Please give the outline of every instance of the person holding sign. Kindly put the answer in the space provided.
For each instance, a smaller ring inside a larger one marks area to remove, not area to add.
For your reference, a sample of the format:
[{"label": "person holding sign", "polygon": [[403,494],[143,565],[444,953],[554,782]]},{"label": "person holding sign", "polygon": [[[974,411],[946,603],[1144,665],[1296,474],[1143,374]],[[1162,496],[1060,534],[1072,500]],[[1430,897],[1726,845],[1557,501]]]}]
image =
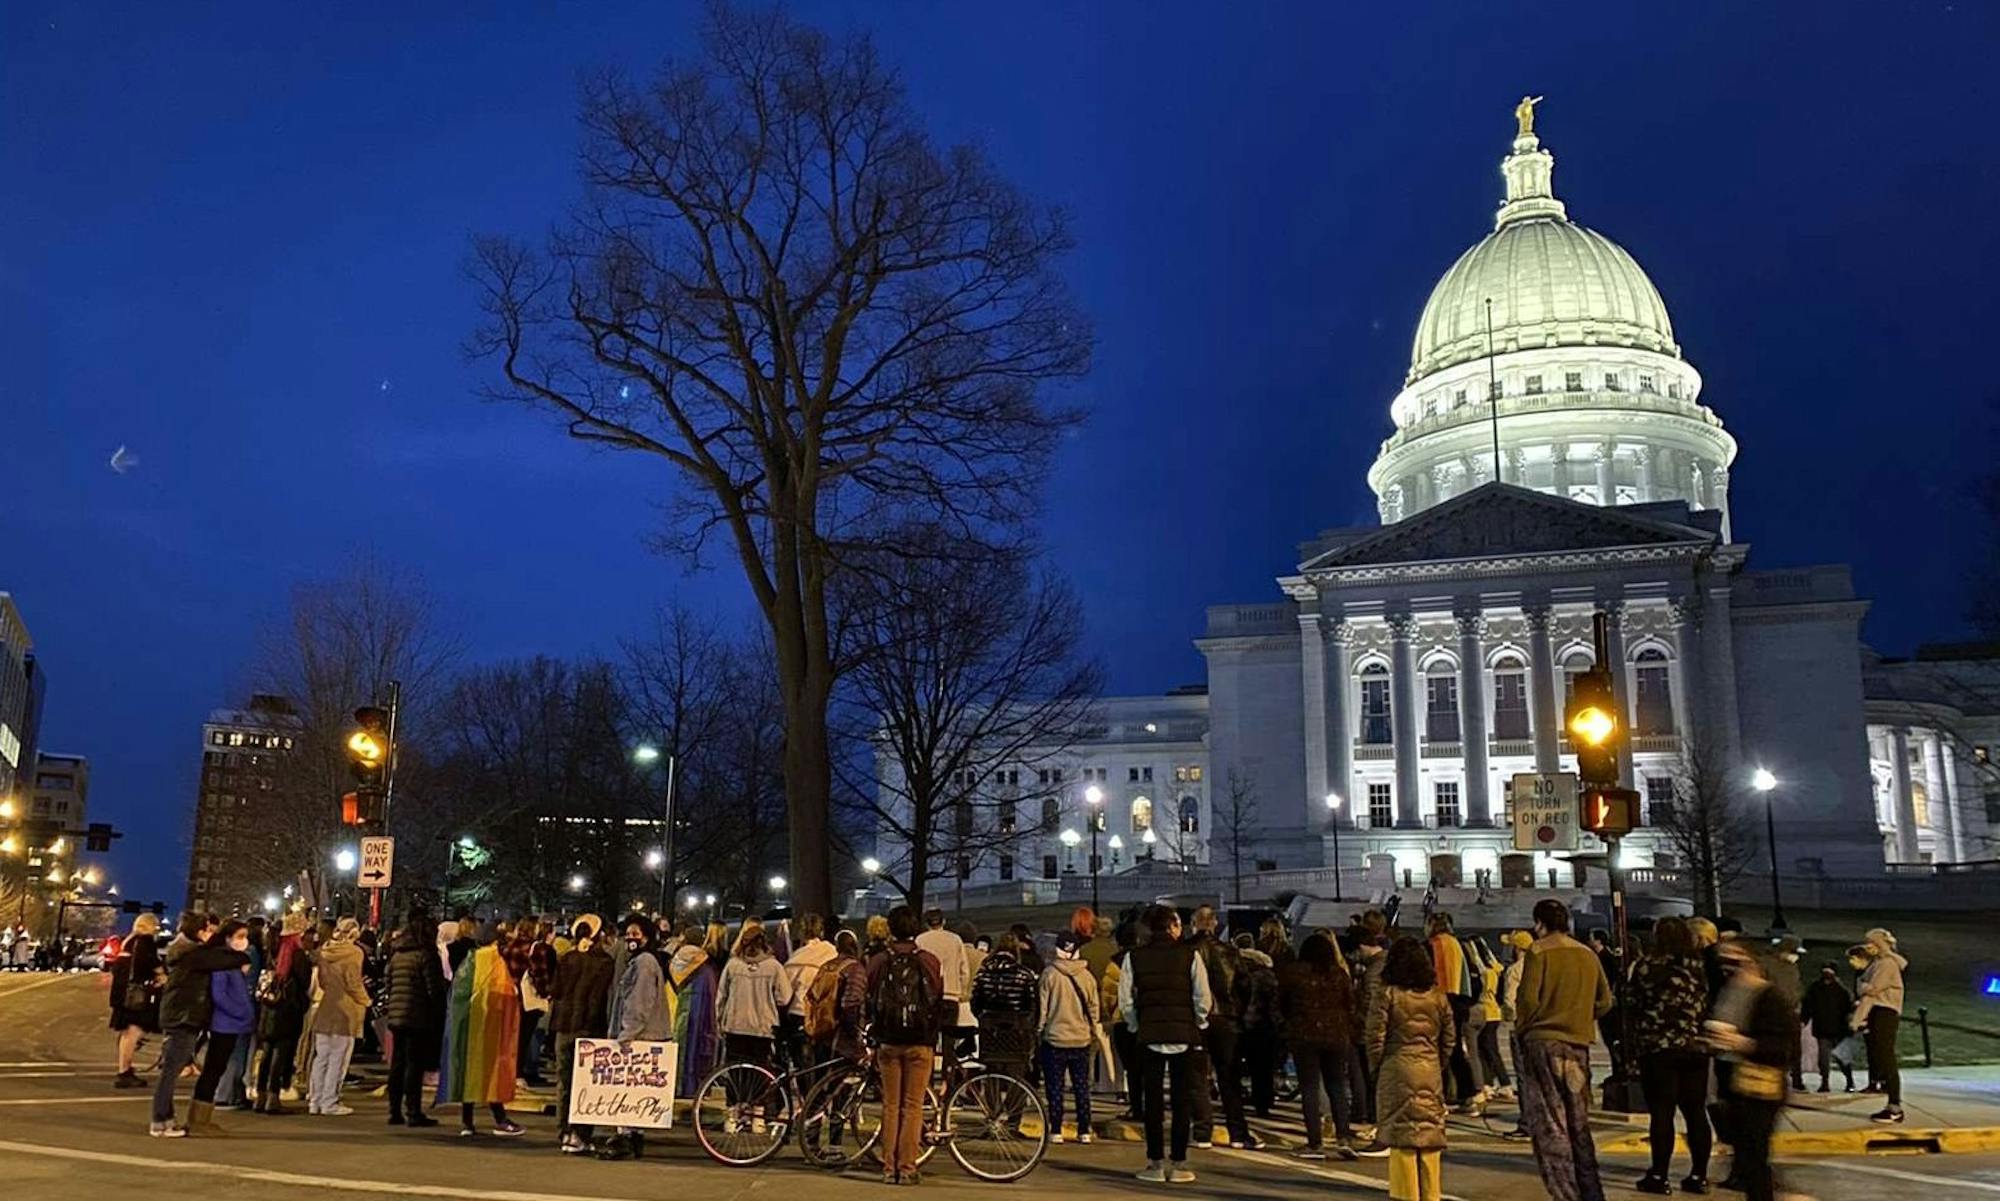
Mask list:
[{"label": "person holding sign", "polygon": [[[610,999],[609,1036],[621,1043],[667,1040],[672,1033],[673,1021],[666,1001],[665,976],[654,950],[656,933],[653,924],[644,914],[630,913],[620,920],[628,956],[617,986]],[[598,1149],[598,1158],[609,1160],[639,1158],[643,1153],[643,1133],[635,1127],[622,1127]]]},{"label": "person holding sign", "polygon": [[575,1045],[579,1038],[602,1038],[608,1035],[609,998],[614,978],[614,964],[599,935],[602,920],[588,913],[579,917],[572,927],[573,948],[560,958],[551,990],[553,1027],[559,1073],[558,1126],[561,1150],[566,1154],[579,1154],[589,1150],[591,1129],[570,1124],[570,1110],[574,1073]]}]

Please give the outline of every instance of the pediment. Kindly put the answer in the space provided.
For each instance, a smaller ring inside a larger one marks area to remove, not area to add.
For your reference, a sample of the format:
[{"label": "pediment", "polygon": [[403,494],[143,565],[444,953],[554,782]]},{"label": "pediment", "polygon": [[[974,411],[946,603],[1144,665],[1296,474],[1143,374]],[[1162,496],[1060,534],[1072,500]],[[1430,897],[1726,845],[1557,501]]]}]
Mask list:
[{"label": "pediment", "polygon": [[1489,483],[1385,528],[1380,532],[1317,557],[1300,566],[1302,572],[1456,560],[1538,555],[1619,548],[1712,545],[1716,538],[1708,531],[1536,492],[1510,484]]}]

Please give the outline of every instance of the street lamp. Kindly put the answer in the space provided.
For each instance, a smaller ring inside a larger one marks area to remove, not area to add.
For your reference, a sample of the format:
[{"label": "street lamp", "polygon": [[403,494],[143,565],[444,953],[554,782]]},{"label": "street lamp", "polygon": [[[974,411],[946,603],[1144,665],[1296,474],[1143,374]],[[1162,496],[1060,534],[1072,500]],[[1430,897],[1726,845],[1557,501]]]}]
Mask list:
[{"label": "street lamp", "polygon": [[773,874],[768,881],[769,888],[775,897],[783,892],[787,886],[787,880],[783,875]]},{"label": "street lamp", "polygon": [[872,877],[880,874],[882,866],[878,859],[871,856],[861,860],[860,865],[864,873]]},{"label": "street lamp", "polygon": [[1089,807],[1088,817],[1091,835],[1090,861],[1092,892],[1092,909],[1094,913],[1100,906],[1099,885],[1100,863],[1098,848],[1098,835],[1101,822],[1101,808],[1104,798],[1103,790],[1094,784],[1086,788],[1085,798]]},{"label": "street lamp", "polygon": [[1141,840],[1145,848],[1144,855],[1149,861],[1153,859],[1158,838],[1154,830],[1150,826],[1142,833]]},{"label": "street lamp", "polygon": [[1774,774],[1766,768],[1758,767],[1752,772],[1751,787],[1763,795],[1766,803],[1767,844],[1773,911],[1771,931],[1781,932],[1787,929],[1781,902],[1775,828],[1773,794],[1779,782]]},{"label": "street lamp", "polygon": [[1340,904],[1343,900],[1340,870],[1341,864],[1339,847],[1340,811],[1344,799],[1336,792],[1330,792],[1323,798],[1329,814],[1329,827],[1332,833],[1332,841],[1335,901]]},{"label": "street lamp", "polygon": [[263,908],[266,913],[274,913],[278,910],[280,903],[278,896],[274,894],[270,894],[265,897],[263,901]]},{"label": "street lamp", "polygon": [[349,849],[341,849],[334,857],[334,864],[337,870],[342,873],[349,873],[355,870],[357,862],[356,852]]},{"label": "street lamp", "polygon": [[1125,846],[1121,836],[1114,834],[1109,839],[1107,844],[1111,853],[1112,863],[1115,868],[1121,862],[1121,852]]},{"label": "street lamp", "polygon": [[1069,868],[1073,873],[1074,867],[1074,852],[1082,840],[1081,835],[1071,828],[1065,828],[1060,832],[1059,839],[1068,851]]},{"label": "street lamp", "polygon": [[670,882],[674,874],[675,848],[675,813],[678,757],[650,744],[641,744],[632,751],[634,762],[649,766],[664,759],[666,764],[662,832],[662,848],[660,852],[658,903],[661,912],[668,911]]},{"label": "street lamp", "polygon": [[704,904],[711,908],[717,904],[717,895],[713,893],[707,893],[704,898]]},{"label": "street lamp", "polygon": [[567,881],[569,891],[573,894],[580,894],[584,889],[587,882],[582,874],[572,874]]}]

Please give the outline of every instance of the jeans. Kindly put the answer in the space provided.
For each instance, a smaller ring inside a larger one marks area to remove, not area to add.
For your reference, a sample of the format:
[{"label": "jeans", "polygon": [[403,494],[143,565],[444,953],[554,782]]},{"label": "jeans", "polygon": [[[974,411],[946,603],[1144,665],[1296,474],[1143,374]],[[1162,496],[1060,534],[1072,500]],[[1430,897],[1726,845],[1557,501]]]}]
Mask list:
[{"label": "jeans", "polygon": [[434,1042],[437,1036],[433,1031],[417,1028],[392,1028],[388,1089],[389,1112],[416,1116],[423,1113],[423,1095],[424,1077],[427,1067],[437,1059],[439,1053]]},{"label": "jeans", "polygon": [[1508,1087],[1512,1083],[1500,1051],[1501,1022],[1489,1019],[1478,1031],[1476,1042],[1477,1054],[1476,1063],[1482,1067],[1486,1084],[1495,1087]]},{"label": "jeans", "polygon": [[1459,1042],[1466,1048],[1468,1064],[1475,1092],[1483,1091],[1490,1085],[1498,1086],[1486,1076],[1486,1065],[1478,1049],[1478,1045],[1489,1023],[1483,1011],[1476,1004],[1468,1008],[1465,1028],[1458,1032]]},{"label": "jeans", "polygon": [[1349,1046],[1349,1103],[1352,1116],[1372,1125],[1377,1119],[1375,1092],[1376,1072],[1369,1062],[1365,1046],[1358,1039]]},{"label": "jeans", "polygon": [[202,1033],[198,1031],[175,1031],[167,1034],[152,1103],[152,1121],[158,1123],[172,1122],[175,1117],[175,1090],[181,1072],[194,1061],[196,1047]]},{"label": "jeans", "polygon": [[310,1111],[321,1111],[333,1108],[339,1101],[339,1094],[353,1050],[355,1038],[349,1035],[317,1033],[312,1035],[313,1055],[310,1067],[308,1099]]},{"label": "jeans", "polygon": [[556,1061],[558,1085],[558,1135],[573,1135],[587,1142],[593,1133],[590,1126],[572,1126],[570,1122],[570,1097],[574,1075],[575,1045],[579,1036],[572,1033],[562,1033],[555,1036]]},{"label": "jeans", "polygon": [[246,1099],[245,1085],[250,1073],[250,1066],[257,1042],[254,1032],[236,1036],[234,1051],[219,1080],[215,1095],[216,1103],[233,1105]]},{"label": "jeans", "polygon": [[1136,1034],[1125,1021],[1120,1020],[1114,1023],[1111,1031],[1114,1053],[1118,1062],[1127,1097],[1128,1112],[1137,1115],[1142,1113],[1140,1072],[1141,1068],[1141,1053]]},{"label": "jeans", "polygon": [[1838,1038],[1822,1038],[1815,1036],[1817,1059],[1817,1071],[1821,1079],[1821,1089],[1827,1089],[1830,1083],[1829,1073],[1832,1068],[1836,1067],[1842,1072],[1848,1089],[1852,1090],[1854,1083],[1852,1063],[1838,1058],[1835,1052],[1842,1039]]},{"label": "jeans", "polygon": [[1092,1122],[1090,1069],[1091,1048],[1061,1048],[1044,1044],[1042,1051],[1042,1073],[1048,1107],[1049,1130],[1060,1133],[1064,1114],[1063,1087],[1067,1076],[1075,1100],[1076,1108],[1076,1131],[1079,1136],[1090,1131]]},{"label": "jeans", "polygon": [[930,1045],[882,1046],[877,1051],[877,1064],[881,1079],[883,1112],[880,1139],[885,1173],[899,1175],[916,1172],[922,1134],[922,1110],[924,1094],[929,1083],[935,1051]]},{"label": "jeans", "polygon": [[1549,1040],[1522,1041],[1523,1061],[1518,1065],[1523,1082],[1522,1116],[1533,1142],[1536,1161],[1551,1201],[1605,1201],[1589,1120],[1591,1085],[1588,1047]]},{"label": "jeans", "polygon": [[1350,1122],[1350,1097],[1349,1093],[1350,1049],[1346,1044],[1335,1046],[1309,1046],[1294,1044],[1290,1049],[1298,1070],[1308,1148],[1322,1147],[1325,1111],[1321,1105],[1322,1089],[1331,1108],[1336,1138],[1344,1143],[1355,1137]]},{"label": "jeans", "polygon": [[1772,1134],[1779,1108],[1777,1104],[1735,1097],[1730,1100],[1731,1126],[1734,1132],[1732,1174],[1743,1189],[1747,1201],[1773,1201],[1776,1194],[1776,1184],[1770,1161]]},{"label": "jeans", "polygon": [[518,1041],[517,1060],[521,1078],[533,1084],[543,1083],[541,1071],[542,1023],[548,1016],[546,1011],[536,1010],[525,1010],[522,1015]]},{"label": "jeans", "polygon": [[1267,1025],[1243,1033],[1240,1038],[1240,1054],[1249,1077],[1249,1108],[1260,1116],[1270,1117],[1274,1106],[1276,1077],[1283,1055],[1283,1045],[1277,1033]]},{"label": "jeans", "polygon": [[217,1095],[218,1085],[227,1069],[233,1060],[236,1047],[241,1036],[228,1033],[211,1033],[202,1067],[195,1086],[193,1097],[194,1102],[213,1104]]},{"label": "jeans", "polygon": [[1197,1076],[1193,1084],[1191,1121],[1200,1141],[1211,1140],[1214,1126],[1214,1102],[1209,1089],[1212,1081],[1221,1098],[1224,1121],[1230,1140],[1241,1142],[1248,1140],[1248,1128],[1244,1105],[1240,1065],[1237,1059],[1237,1033],[1222,1021],[1214,1021],[1202,1032],[1203,1046],[1195,1053]]},{"label": "jeans", "polygon": [[1163,1159],[1163,1146],[1167,1141],[1165,1104],[1171,1099],[1171,1158],[1174,1163],[1184,1163],[1187,1157],[1192,1117],[1191,1094],[1197,1067],[1193,1051],[1168,1055],[1143,1046],[1140,1051],[1141,1092],[1143,1097],[1143,1123],[1149,1163]]},{"label": "jeans", "polygon": [[1883,1085],[1888,1106],[1901,1106],[1900,1071],[1897,1059],[1896,1046],[1900,1023],[1900,1013],[1876,1008],[1868,1012],[1865,1039],[1868,1056],[1868,1065],[1871,1084],[1879,1082]]},{"label": "jeans", "polygon": [[300,1035],[294,1033],[280,1035],[259,1044],[256,1077],[259,1104],[277,1103],[281,1092],[292,1084],[294,1059]]},{"label": "jeans", "polygon": [[1691,1176],[1706,1178],[1713,1141],[1705,1104],[1709,1074],[1707,1057],[1698,1051],[1652,1051],[1639,1059],[1640,1080],[1648,1111],[1652,1174],[1664,1179],[1668,1176],[1675,1143],[1675,1114],[1677,1110],[1685,1125],[1688,1146],[1692,1161]]}]

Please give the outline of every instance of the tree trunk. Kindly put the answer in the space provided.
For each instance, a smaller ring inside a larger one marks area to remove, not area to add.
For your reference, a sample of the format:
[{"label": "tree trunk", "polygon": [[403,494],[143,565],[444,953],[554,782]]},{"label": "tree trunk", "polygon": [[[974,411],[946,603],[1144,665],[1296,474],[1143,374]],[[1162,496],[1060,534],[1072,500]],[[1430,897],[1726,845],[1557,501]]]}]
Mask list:
[{"label": "tree trunk", "polygon": [[783,763],[788,827],[790,887],[796,912],[835,915],[834,890],[829,853],[831,832],[829,819],[830,771],[827,735],[827,689],[812,683],[810,670],[807,680],[785,689],[786,726]]}]

